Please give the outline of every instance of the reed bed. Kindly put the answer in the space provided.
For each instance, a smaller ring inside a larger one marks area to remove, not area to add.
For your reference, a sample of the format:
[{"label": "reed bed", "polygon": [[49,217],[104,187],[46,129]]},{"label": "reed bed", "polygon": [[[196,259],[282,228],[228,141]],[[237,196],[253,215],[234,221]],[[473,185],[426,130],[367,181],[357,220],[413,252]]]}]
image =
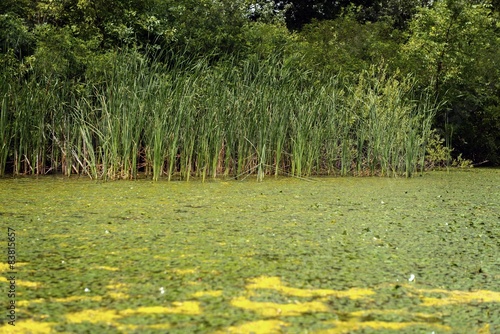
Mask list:
[{"label": "reed bed", "polygon": [[436,105],[428,94],[416,95],[413,79],[387,75],[383,68],[373,68],[352,79],[323,72],[303,72],[277,57],[261,60],[224,60],[212,65],[204,59],[169,67],[154,61],[148,61],[134,52],[113,54],[106,69],[97,74],[89,74],[83,82],[74,83],[34,75],[29,81],[21,83],[3,78],[0,88],[0,173],[29,174],[62,173],[66,175],[79,174],[95,179],[132,179],[144,175],[155,180],[165,177],[169,180],[176,179],[228,177],[244,178],[252,174],[261,180],[267,175],[287,175],[301,177],[315,175],[403,175],[408,177],[424,168],[425,145],[430,135]]}]

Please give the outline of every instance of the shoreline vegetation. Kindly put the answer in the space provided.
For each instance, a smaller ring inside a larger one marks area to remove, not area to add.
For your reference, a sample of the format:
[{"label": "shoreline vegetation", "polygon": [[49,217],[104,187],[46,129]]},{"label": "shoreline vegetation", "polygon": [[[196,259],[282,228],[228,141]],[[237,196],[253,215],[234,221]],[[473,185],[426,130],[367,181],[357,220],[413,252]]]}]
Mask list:
[{"label": "shoreline vegetation", "polygon": [[387,73],[384,67],[372,67],[355,77],[344,75],[331,76],[327,71],[306,72],[277,57],[239,61],[228,59],[211,65],[207,58],[169,68],[163,63],[148,60],[132,50],[109,55],[101,68],[89,74],[80,85],[37,75],[23,83],[2,79],[0,94],[2,110],[0,122],[0,175],[41,175],[51,173],[67,175],[77,174],[105,180],[137,178],[139,173],[156,180],[162,177],[191,178],[240,177],[254,173],[260,181],[266,176],[358,175],[410,176],[425,169],[426,147],[433,136],[432,125],[438,105],[430,93],[417,93],[413,77]]},{"label": "shoreline vegetation", "polygon": [[463,166],[500,166],[500,6],[498,1],[484,0],[411,1],[387,0],[380,2],[299,0],[268,1],[228,0],[33,1],[0,1],[0,175],[79,175],[100,180],[135,179],[144,175],[151,179],[230,178],[289,176],[289,177],[367,175],[408,177],[438,167]]}]

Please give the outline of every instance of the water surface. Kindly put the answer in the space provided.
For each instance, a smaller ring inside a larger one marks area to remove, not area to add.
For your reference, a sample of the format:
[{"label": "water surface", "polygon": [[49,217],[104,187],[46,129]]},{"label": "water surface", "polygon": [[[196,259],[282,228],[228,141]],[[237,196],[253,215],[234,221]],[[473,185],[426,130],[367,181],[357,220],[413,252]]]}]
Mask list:
[{"label": "water surface", "polygon": [[[184,182],[119,181],[103,183],[80,178],[55,177],[0,179],[0,217],[5,241],[8,227],[16,229],[16,331],[3,316],[0,333],[98,332],[151,333],[306,333],[476,333],[500,332],[500,170],[484,169],[447,172],[432,172],[416,178],[318,178],[307,181],[289,178],[238,181]],[[0,268],[3,272],[0,284],[6,287],[9,269],[5,259]]]}]

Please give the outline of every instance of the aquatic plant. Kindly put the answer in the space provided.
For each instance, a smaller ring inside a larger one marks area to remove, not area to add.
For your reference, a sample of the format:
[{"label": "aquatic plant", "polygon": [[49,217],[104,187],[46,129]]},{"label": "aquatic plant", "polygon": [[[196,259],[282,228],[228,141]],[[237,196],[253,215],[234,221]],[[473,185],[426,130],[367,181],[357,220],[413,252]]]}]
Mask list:
[{"label": "aquatic plant", "polygon": [[4,174],[6,168],[7,160],[9,154],[11,142],[11,132],[10,134],[11,126],[10,115],[8,111],[9,107],[9,94],[8,96],[9,87],[7,83],[7,79],[5,76],[0,79],[0,176]]},{"label": "aquatic plant", "polygon": [[109,55],[101,73],[89,73],[85,82],[72,83],[34,75],[28,82],[2,86],[2,111],[0,122],[2,129],[0,160],[1,173],[9,171],[15,174],[62,172],[67,175],[76,173],[102,179],[137,178],[140,172],[156,180],[163,176],[187,179],[191,177],[241,176],[255,173],[260,181],[267,175],[290,175],[299,177],[311,175],[410,175],[424,168],[425,144],[429,140],[435,105],[429,95],[415,97],[414,80],[410,77],[389,76],[383,68],[374,67],[354,78],[332,76],[327,72],[302,72],[278,56],[263,60],[249,59],[239,62],[235,59],[221,60],[215,65],[204,59],[171,67],[129,51]]},{"label": "aquatic plant", "polygon": [[[451,173],[437,171],[409,180],[398,178],[317,178],[311,183],[291,178],[269,179],[262,183],[217,180],[203,184],[199,181],[156,184],[147,180],[102,183],[66,177],[0,178],[2,218],[15,230],[19,260],[15,265],[17,290],[15,333],[54,332],[242,333],[257,332],[268,333],[274,328],[291,333],[359,332],[448,333],[498,332],[500,305],[498,286],[498,247],[500,200],[500,169],[466,169]],[[5,261],[0,266],[0,284],[6,285],[13,269]],[[5,321],[0,325],[0,333],[11,333],[13,327]]]}]

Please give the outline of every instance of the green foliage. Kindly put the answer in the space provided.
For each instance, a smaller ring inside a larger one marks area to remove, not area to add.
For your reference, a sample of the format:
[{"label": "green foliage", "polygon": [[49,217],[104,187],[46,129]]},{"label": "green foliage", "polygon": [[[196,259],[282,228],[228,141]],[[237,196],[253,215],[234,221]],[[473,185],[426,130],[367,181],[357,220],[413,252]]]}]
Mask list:
[{"label": "green foliage", "polygon": [[[459,83],[467,80],[466,75],[476,68],[477,57],[480,57],[482,52],[489,52],[496,44],[496,37],[493,30],[494,22],[489,14],[491,9],[486,5],[474,5],[458,0],[451,1],[438,1],[430,8],[421,8],[410,26],[410,38],[401,51],[403,56],[411,70],[425,80],[424,84],[430,84],[431,80],[435,80],[436,92],[443,94],[448,88],[455,88]],[[455,90],[449,94],[455,94]]]},{"label": "green foliage", "polygon": [[33,55],[28,58],[29,65],[39,75],[48,77],[53,76],[58,77],[64,80],[80,76],[85,72],[86,64],[96,50],[99,43],[98,39],[88,41],[75,37],[71,28],[67,27],[59,28],[45,24],[37,26],[34,32],[37,39],[37,47]]},{"label": "green foliage", "polygon": [[433,85],[437,95],[449,102],[436,119],[436,124],[445,130],[447,136],[459,150],[474,160],[497,160],[500,152],[498,128],[492,129],[488,124],[499,124],[498,116],[496,112],[500,87],[497,79],[500,75],[500,57],[498,51],[500,47],[500,36],[498,32],[498,19],[492,13],[488,3],[475,4],[465,1],[438,1],[430,8],[421,8],[410,26],[410,33],[408,41],[401,49],[402,66],[407,71],[415,74],[423,87]]},{"label": "green foliage", "polygon": [[371,64],[377,64],[385,61],[389,63],[396,56],[395,52],[398,48],[398,32],[394,30],[388,22],[368,23],[364,24],[360,23],[351,15],[347,15],[332,21],[321,21],[305,26],[300,34],[299,47],[298,51],[304,55],[303,66],[307,68],[322,68],[330,70],[334,73],[343,72],[357,75],[360,71],[368,69]]},{"label": "green foliage", "polygon": [[[286,49],[295,47],[295,35],[291,34],[282,24],[268,24],[260,22],[246,25],[242,32],[242,38],[245,42],[245,48],[244,53],[249,55],[249,57],[256,57],[265,59],[273,56],[276,57],[283,55]],[[287,53],[294,53],[292,49]]]},{"label": "green foliage", "polygon": [[464,168],[473,166],[472,161],[468,159],[464,159],[460,153],[454,160],[452,157],[452,152],[455,150],[449,146],[445,145],[445,139],[438,134],[436,130],[433,130],[426,146],[426,157],[425,155],[426,168],[430,169],[446,167],[457,167]]},{"label": "green foliage", "polygon": [[155,34],[158,38],[157,43],[164,49],[172,49],[179,53],[187,54],[191,57],[204,57],[210,54],[229,54],[233,52],[238,52],[242,44],[241,35],[243,27],[247,21],[244,14],[249,2],[242,0],[235,1],[223,0],[212,1],[208,0],[193,0],[171,1],[152,1],[148,9],[149,21],[153,18],[153,24],[161,27],[162,34]]},{"label": "green foliage", "polygon": [[14,78],[26,72],[26,68],[21,62],[23,58],[31,53],[35,44],[35,39],[32,33],[26,25],[23,19],[12,13],[5,14],[0,14],[0,70],[3,72],[9,72],[10,78]]},{"label": "green foliage", "polygon": [[452,166],[454,167],[465,168],[470,168],[474,166],[472,160],[462,158],[462,154],[459,154],[456,159],[455,158],[452,162]]},{"label": "green foliage", "polygon": [[449,166],[452,159],[451,152],[452,154],[452,149],[445,145],[445,140],[434,131],[433,131],[430,137],[426,147],[426,155],[425,159],[427,168],[432,169],[436,167],[444,167]]},{"label": "green foliage", "polygon": [[29,48],[33,45],[33,37],[23,19],[12,13],[8,13],[6,14],[0,14],[0,53],[4,53],[11,49],[15,50],[16,54],[21,57],[24,53],[28,53]]},{"label": "green foliage", "polygon": [[429,6],[435,1],[429,0],[383,0],[377,1],[355,0],[339,0],[335,1],[315,0],[286,0],[282,1],[258,1],[259,4],[274,4],[276,15],[284,16],[288,28],[301,31],[303,27],[315,20],[323,21],[334,20],[343,15],[346,9],[356,9],[356,19],[360,22],[375,22],[391,19],[394,27],[398,29],[405,29],[409,20],[411,20],[418,6]]}]

